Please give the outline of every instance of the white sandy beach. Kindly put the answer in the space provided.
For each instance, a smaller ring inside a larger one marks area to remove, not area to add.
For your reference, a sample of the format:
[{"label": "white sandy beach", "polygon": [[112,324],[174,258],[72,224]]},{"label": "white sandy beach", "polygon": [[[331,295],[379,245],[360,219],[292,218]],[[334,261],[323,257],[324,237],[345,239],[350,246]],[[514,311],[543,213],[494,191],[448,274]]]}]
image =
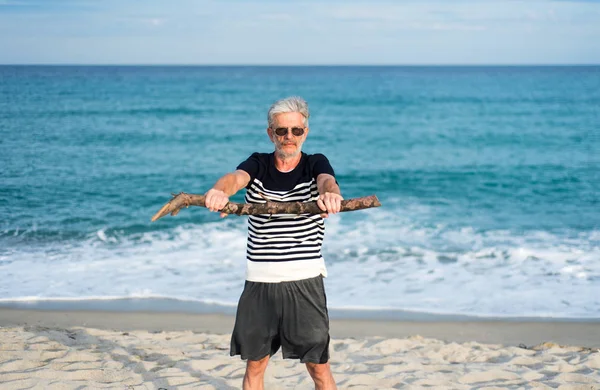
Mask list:
[{"label": "white sandy beach", "polygon": [[[121,331],[78,326],[55,326],[60,313],[32,311],[29,324],[10,326],[10,319],[27,311],[0,310],[0,389],[72,389],[95,388],[128,389],[233,389],[240,388],[245,365],[238,357],[229,357],[229,329],[211,333],[188,330],[122,330],[131,328],[131,318],[140,318],[135,314],[107,314],[116,329],[120,329],[118,318],[124,318]],[[563,346],[549,342],[530,347],[472,342],[443,341],[414,335],[410,337],[378,337],[336,338],[333,332],[331,365],[339,388],[365,389],[428,388],[458,389],[543,388],[576,389],[600,389],[600,352],[598,348]],[[279,352],[272,360],[265,378],[266,389],[311,389],[312,383],[302,364],[292,360],[283,360]],[[497,324],[484,324],[492,333]],[[147,314],[148,318],[165,318],[157,314]],[[47,318],[49,326],[41,325],[41,318]],[[190,317],[196,322],[206,317]]]}]

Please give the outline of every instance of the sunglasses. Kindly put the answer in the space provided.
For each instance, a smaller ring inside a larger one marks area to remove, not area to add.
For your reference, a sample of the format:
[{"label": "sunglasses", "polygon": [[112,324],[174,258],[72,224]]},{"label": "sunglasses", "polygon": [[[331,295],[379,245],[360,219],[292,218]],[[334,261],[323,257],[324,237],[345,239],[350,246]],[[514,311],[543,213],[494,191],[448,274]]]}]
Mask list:
[{"label": "sunglasses", "polygon": [[288,128],[284,127],[281,127],[274,129],[274,133],[278,136],[287,136],[289,129],[293,135],[296,136],[301,136],[304,134],[305,128],[297,127]]}]

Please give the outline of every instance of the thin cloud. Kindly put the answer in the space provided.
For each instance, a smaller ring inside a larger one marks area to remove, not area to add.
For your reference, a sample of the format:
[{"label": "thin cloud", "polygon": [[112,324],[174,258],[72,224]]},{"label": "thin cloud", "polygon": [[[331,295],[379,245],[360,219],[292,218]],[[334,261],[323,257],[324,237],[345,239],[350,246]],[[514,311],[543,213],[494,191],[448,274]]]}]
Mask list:
[{"label": "thin cloud", "polygon": [[120,17],[116,19],[117,22],[124,23],[131,26],[139,25],[140,26],[159,27],[164,25],[168,22],[166,18],[158,17]]},{"label": "thin cloud", "polygon": [[461,24],[447,24],[437,23],[435,24],[427,25],[421,28],[427,30],[450,31],[482,31],[486,30],[486,27],[481,25]]},{"label": "thin cloud", "polygon": [[[552,24],[557,29],[559,24],[596,23],[600,24],[600,6],[570,7],[553,0],[538,0],[536,1],[482,1],[470,4],[464,1],[451,4],[435,2],[423,2],[419,3],[407,2],[401,2],[392,4],[384,3],[374,3],[369,5],[357,4],[348,4],[323,8],[334,21],[360,23],[365,22],[374,23],[395,23],[428,28],[439,25],[449,27],[454,26],[458,29],[468,29],[479,30],[489,28],[503,28],[520,24]],[[595,3],[600,4],[600,0]]]},{"label": "thin cloud", "polygon": [[261,15],[261,19],[263,19],[273,21],[288,21],[292,20],[292,16],[290,14],[284,13],[273,13],[271,14],[267,14]]}]

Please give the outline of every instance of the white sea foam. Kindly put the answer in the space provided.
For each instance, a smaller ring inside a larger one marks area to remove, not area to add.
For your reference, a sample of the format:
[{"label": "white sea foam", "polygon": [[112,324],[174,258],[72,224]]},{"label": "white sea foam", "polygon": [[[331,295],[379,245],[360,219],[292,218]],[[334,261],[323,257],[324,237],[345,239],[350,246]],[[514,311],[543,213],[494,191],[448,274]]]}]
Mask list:
[{"label": "white sea foam", "polygon": [[[442,225],[424,226],[416,223],[409,212],[402,217],[384,210],[375,210],[367,214],[334,216],[326,221],[327,230],[323,253],[329,270],[327,285],[329,305],[334,308],[361,309],[396,309],[445,314],[466,314],[486,316],[550,316],[592,318],[600,317],[600,247],[598,231],[587,234],[553,234],[546,232],[515,233],[508,231],[479,232],[469,228],[455,228]],[[14,249],[0,257],[0,301],[37,302],[47,300],[75,300],[88,299],[109,300],[127,298],[168,298],[186,301],[235,305],[243,286],[245,271],[245,219],[230,219],[201,225],[182,225],[171,230],[126,236],[101,230],[82,242],[28,249]]]}]

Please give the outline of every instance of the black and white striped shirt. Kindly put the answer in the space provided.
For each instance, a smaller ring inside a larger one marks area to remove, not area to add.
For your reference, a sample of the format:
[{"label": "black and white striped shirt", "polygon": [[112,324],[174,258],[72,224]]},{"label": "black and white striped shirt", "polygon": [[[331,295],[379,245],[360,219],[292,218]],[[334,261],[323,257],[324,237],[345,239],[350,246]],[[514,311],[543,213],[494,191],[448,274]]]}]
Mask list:
[{"label": "black and white striped shirt", "polygon": [[[306,279],[320,275],[328,276],[321,251],[325,228],[323,219],[318,215],[263,215],[249,216],[248,225],[247,256],[247,280],[259,282],[279,282]],[[300,162],[293,171],[282,173],[275,168],[273,153],[254,153],[236,168],[246,171],[252,177],[248,185],[245,198],[247,203],[263,203],[267,200],[275,202],[307,202],[317,200],[318,196],[316,181],[317,176],[322,173],[334,175],[334,171],[326,157],[321,154],[308,155],[303,152]]]}]

